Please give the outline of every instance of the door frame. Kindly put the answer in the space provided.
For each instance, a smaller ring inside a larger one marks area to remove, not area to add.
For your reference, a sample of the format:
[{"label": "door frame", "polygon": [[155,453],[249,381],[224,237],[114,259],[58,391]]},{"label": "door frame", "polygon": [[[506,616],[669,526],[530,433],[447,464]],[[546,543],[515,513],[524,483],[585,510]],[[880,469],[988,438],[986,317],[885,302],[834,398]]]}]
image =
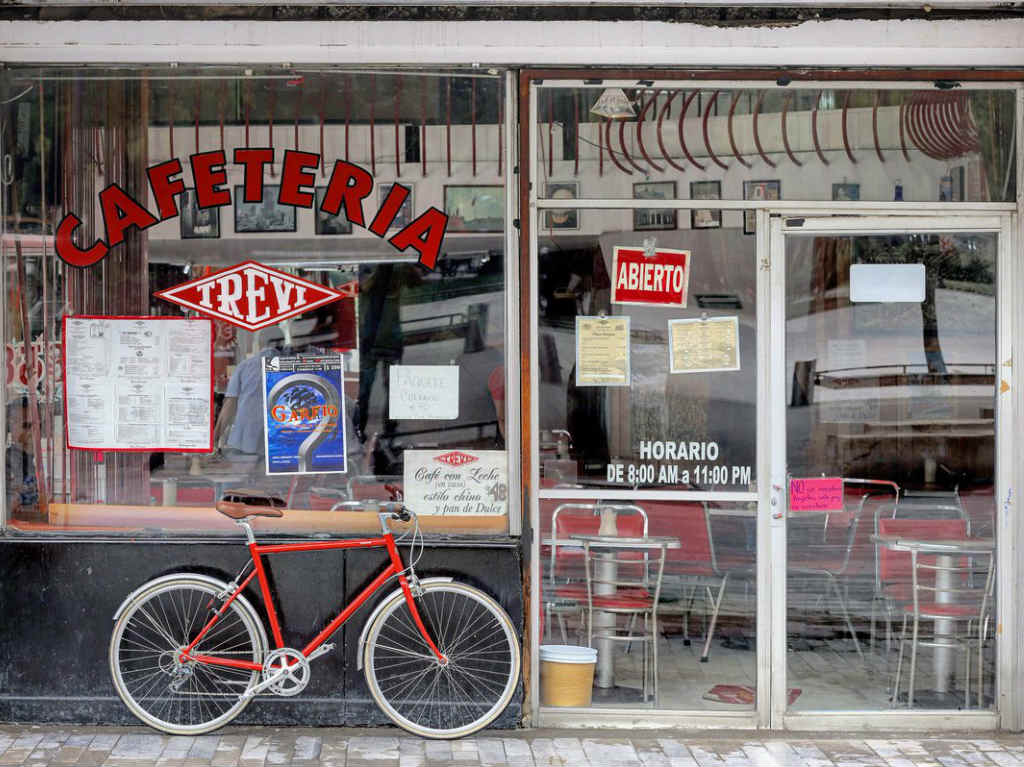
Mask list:
[{"label": "door frame", "polygon": [[789,712],[787,697],[787,656],[786,461],[785,238],[791,234],[855,234],[933,232],[992,232],[998,235],[996,270],[996,356],[1000,379],[1007,384],[996,397],[996,468],[997,590],[996,705],[993,711],[929,711],[885,710],[885,729],[995,729],[1016,704],[1018,694],[1012,682],[1015,669],[1010,649],[1001,632],[1002,625],[1016,625],[1011,589],[1014,578],[1012,553],[1014,541],[1009,525],[1013,521],[1013,437],[1015,417],[1012,377],[1013,326],[1018,313],[1010,313],[1018,270],[1011,257],[1015,216],[952,212],[938,217],[934,211],[907,209],[864,215],[837,208],[830,217],[817,208],[801,216],[799,211],[762,211],[758,223],[759,232],[768,230],[764,251],[767,260],[759,259],[759,273],[766,272],[765,298],[758,297],[767,312],[765,330],[758,342],[767,345],[768,397],[764,414],[769,440],[770,469],[761,485],[763,507],[772,511],[761,516],[768,529],[765,536],[770,562],[770,642],[768,726],[774,729],[807,730],[877,728],[879,710]]}]

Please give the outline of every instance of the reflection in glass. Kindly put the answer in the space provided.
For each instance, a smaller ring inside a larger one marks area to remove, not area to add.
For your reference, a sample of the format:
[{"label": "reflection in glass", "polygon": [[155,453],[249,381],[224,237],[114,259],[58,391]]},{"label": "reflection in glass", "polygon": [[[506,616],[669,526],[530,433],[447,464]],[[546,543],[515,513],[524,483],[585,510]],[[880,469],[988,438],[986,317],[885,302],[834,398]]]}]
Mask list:
[{"label": "reflection in glass", "polygon": [[[987,234],[912,235],[788,236],[786,258],[787,310],[786,337],[787,377],[792,382],[787,405],[787,461],[791,477],[842,477],[842,500],[828,509],[791,510],[788,521],[788,663],[790,683],[804,690],[795,710],[857,710],[907,706],[912,666],[915,708],[989,708],[994,700],[993,580],[990,575],[994,529],[996,236]],[[949,550],[937,553],[926,546],[938,539],[949,542]],[[859,272],[856,279],[886,283],[851,286],[851,272]],[[871,300],[852,302],[851,290]]]},{"label": "reflection in glass", "polygon": [[[373,515],[328,513],[342,504],[368,499],[386,500],[402,491],[406,450],[504,450],[505,331],[504,182],[509,170],[500,122],[503,76],[430,72],[365,75],[322,69],[301,74],[224,67],[180,68],[167,77],[70,68],[4,70],[11,92],[22,94],[4,105],[6,124],[42,125],[42,133],[25,131],[25,141],[10,141],[15,181],[8,190],[6,231],[18,236],[1,244],[4,268],[12,276],[4,299],[6,336],[21,358],[7,384],[8,421],[17,450],[8,450],[8,488],[17,490],[18,500],[7,499],[13,527],[23,528],[163,529],[235,532],[230,522],[211,511],[215,499],[229,487],[256,486],[280,496],[290,508],[279,529],[340,532],[377,525]],[[343,298],[253,333],[216,319],[213,355],[214,454],[161,452],[105,453],[67,450],[64,439],[60,338],[62,315],[182,315],[183,309],[152,295],[250,259],[341,292]],[[268,477],[264,467],[263,360],[302,354],[342,356],[343,364],[343,420],[348,473]],[[181,161],[185,193],[175,200],[181,218],[169,217],[142,231],[130,227],[105,262],[91,269],[72,269],[53,257],[53,226],[68,211],[80,215],[79,246],[86,246],[104,234],[96,195],[114,182],[155,211],[145,168],[174,159]],[[395,182],[413,190],[386,236],[430,207],[444,209],[446,182],[470,177],[476,186],[457,186],[464,232],[448,231],[435,271],[419,267],[414,250],[402,252],[367,228]],[[375,178],[372,191],[362,205],[363,223],[279,202],[285,150],[318,153],[322,161],[303,188],[321,204],[336,161],[354,162]],[[390,379],[395,366],[440,365],[457,369],[457,418],[396,419],[389,413]],[[232,192],[233,205],[200,209],[189,156],[248,147],[271,147],[275,158],[262,169],[263,202],[244,203],[242,167],[228,161],[222,186]],[[465,531],[505,532],[508,520],[495,518]],[[462,520],[424,517],[435,530],[461,529]],[[26,349],[37,349],[36,381],[29,380]],[[439,151],[444,137],[451,137],[451,153]],[[25,89],[19,82],[47,85]]]},{"label": "reflection in glass", "polygon": [[[538,267],[541,469],[544,486],[566,482],[597,486],[633,486],[713,490],[749,490],[755,481],[756,383],[754,241],[737,227],[633,233],[631,210],[587,212],[586,220],[601,218],[605,223],[600,235],[562,235],[541,238]],[[655,296],[636,303],[612,303],[613,256],[617,247],[643,248],[649,238],[654,248],[689,253],[686,306],[659,305]],[[580,386],[576,380],[577,318],[629,318],[629,386]],[[724,324],[726,333],[693,332],[692,323],[706,323],[710,330]],[[673,337],[681,347],[669,348]]]},{"label": "reflection in glass", "polygon": [[[603,87],[559,88],[547,83],[540,89],[538,122],[542,181],[579,177],[583,197],[617,199],[640,197],[634,190],[638,172],[647,184],[675,184],[681,197],[694,179],[720,182],[723,199],[756,199],[756,189],[744,196],[744,185],[773,179],[784,200],[946,202],[1014,201],[1014,99],[1013,90],[905,90],[866,88],[835,90],[802,87],[734,89],[693,89],[693,83],[680,83],[678,87],[637,87],[623,89],[637,117],[608,122],[589,111],[604,91]],[[726,226],[741,218],[741,211],[726,211]]]},{"label": "reflection in glass", "polygon": [[756,691],[755,505],[640,500],[629,501],[541,500],[542,609],[541,616],[542,644],[590,645],[597,650],[592,706],[655,707],[682,710],[732,711],[753,709]]}]

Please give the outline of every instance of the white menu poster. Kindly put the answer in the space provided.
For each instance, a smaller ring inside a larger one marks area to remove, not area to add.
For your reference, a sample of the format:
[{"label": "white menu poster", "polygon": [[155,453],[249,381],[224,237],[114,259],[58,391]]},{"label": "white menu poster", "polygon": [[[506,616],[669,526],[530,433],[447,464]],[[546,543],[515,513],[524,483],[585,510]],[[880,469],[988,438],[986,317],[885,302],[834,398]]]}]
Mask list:
[{"label": "white menu poster", "polygon": [[106,317],[76,316],[64,318],[65,419],[68,448],[113,451],[159,451],[208,452],[212,451],[213,320],[175,317]]}]

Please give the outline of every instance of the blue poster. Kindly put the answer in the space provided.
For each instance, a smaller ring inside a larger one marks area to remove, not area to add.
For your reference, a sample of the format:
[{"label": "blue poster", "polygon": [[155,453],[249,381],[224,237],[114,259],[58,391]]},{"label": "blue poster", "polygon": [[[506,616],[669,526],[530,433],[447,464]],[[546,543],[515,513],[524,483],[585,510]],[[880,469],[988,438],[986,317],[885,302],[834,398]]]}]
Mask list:
[{"label": "blue poster", "polygon": [[263,359],[264,408],[266,423],[266,474],[346,473],[345,430],[345,413],[343,390],[343,363],[340,355],[324,356],[272,357]]}]

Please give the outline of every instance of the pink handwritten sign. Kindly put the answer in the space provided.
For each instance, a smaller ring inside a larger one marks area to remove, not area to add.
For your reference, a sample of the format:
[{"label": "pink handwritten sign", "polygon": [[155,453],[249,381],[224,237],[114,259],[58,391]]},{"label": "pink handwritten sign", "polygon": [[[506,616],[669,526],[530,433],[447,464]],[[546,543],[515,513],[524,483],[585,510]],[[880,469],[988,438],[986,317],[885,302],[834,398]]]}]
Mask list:
[{"label": "pink handwritten sign", "polygon": [[841,478],[806,478],[806,479],[790,479],[790,488],[789,509],[794,512],[805,511],[843,511],[843,484]]}]

